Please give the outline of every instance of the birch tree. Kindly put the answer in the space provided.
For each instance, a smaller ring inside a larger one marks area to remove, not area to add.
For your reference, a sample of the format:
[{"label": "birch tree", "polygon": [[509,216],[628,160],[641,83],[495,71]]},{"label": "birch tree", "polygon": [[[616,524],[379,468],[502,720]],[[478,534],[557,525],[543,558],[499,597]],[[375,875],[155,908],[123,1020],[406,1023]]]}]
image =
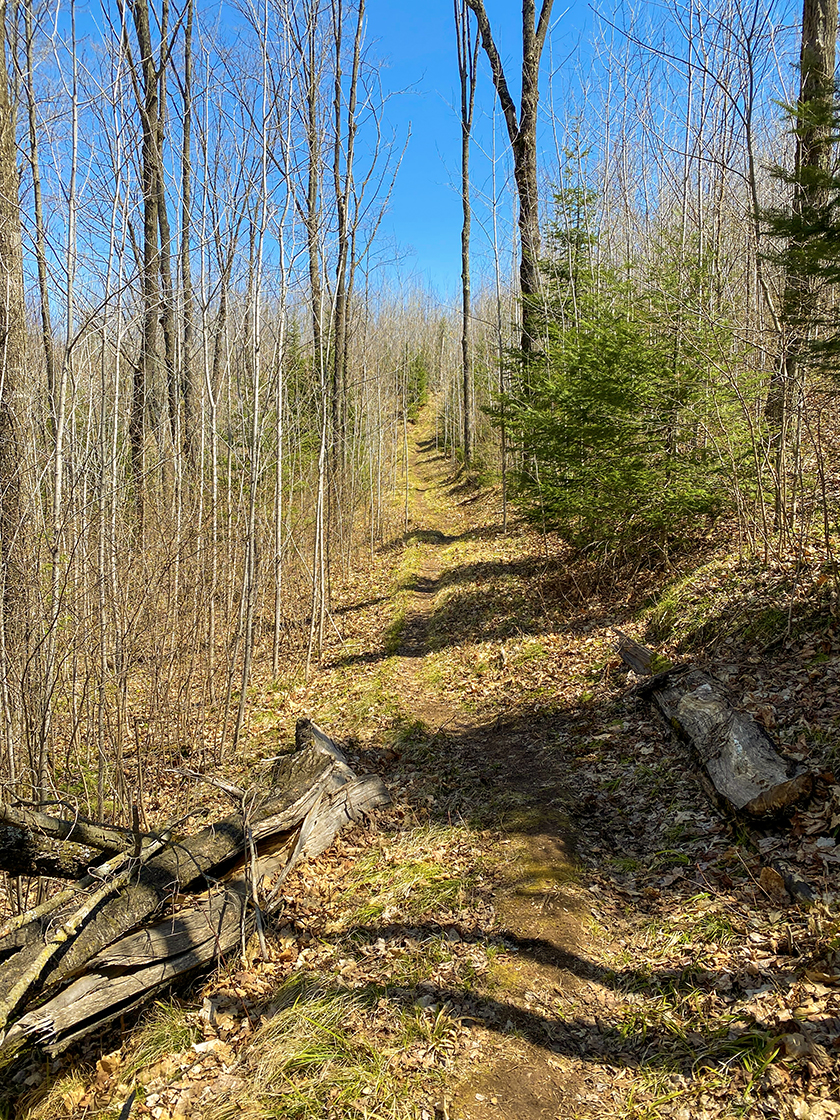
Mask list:
[{"label": "birch tree", "polygon": [[472,39],[466,0],[454,0],[454,9],[460,92],[462,229],[461,235],[462,319],[461,341],[462,363],[463,453],[465,466],[469,467],[472,453],[472,386],[470,256],[471,214],[470,183],[470,146],[474,111],[479,40],[477,35]]}]

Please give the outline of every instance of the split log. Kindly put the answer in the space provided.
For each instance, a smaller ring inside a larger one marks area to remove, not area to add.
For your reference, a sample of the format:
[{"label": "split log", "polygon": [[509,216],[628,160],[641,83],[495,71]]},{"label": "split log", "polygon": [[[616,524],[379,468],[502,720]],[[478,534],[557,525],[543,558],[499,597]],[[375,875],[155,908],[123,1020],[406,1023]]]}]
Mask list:
[{"label": "split log", "polygon": [[[104,869],[95,891],[82,892],[70,908],[64,891],[60,905],[0,932],[0,1032],[0,1049],[35,1040],[55,1054],[76,1039],[138,1006],[163,987],[222,960],[246,940],[254,929],[253,882],[261,886],[265,910],[275,903],[280,885],[298,859],[322,853],[342,827],[390,800],[382,782],[375,776],[356,777],[331,739],[308,721],[299,721],[297,751],[276,760],[271,790],[249,800],[249,820],[236,813],[188,838],[157,837],[157,852],[150,844],[139,858],[127,863],[131,881],[113,865]],[[249,841],[253,841],[256,861],[249,861]]]},{"label": "split log", "polygon": [[[723,686],[695,667],[681,666],[657,674],[638,686],[638,692],[652,702],[679,736],[692,747],[701,765],[704,782],[710,794],[727,810],[754,819],[768,818],[790,810],[810,795],[813,785],[813,775],[794,762],[783,758],[767,731],[748,715],[734,709]],[[618,651],[625,663],[638,672],[644,661],[644,653],[651,654],[647,672],[653,664],[651,651],[622,635]]]}]

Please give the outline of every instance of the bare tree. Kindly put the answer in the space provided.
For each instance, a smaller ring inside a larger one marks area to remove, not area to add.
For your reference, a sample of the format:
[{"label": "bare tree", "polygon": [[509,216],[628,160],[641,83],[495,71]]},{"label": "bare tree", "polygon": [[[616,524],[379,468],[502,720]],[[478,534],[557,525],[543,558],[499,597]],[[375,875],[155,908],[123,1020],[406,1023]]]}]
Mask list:
[{"label": "bare tree", "polygon": [[523,0],[522,9],[523,44],[521,102],[519,112],[511,94],[483,0],[465,0],[476,16],[483,47],[491,67],[493,80],[506,125],[514,162],[514,174],[519,206],[520,270],[520,289],[522,300],[522,325],[521,348],[525,359],[538,348],[536,317],[537,301],[541,291],[539,205],[537,175],[537,114],[539,99],[539,74],[541,57],[549,25],[553,0],[544,0],[537,20],[535,0]]},{"label": "bare tree", "polygon": [[358,1],[350,79],[346,100],[346,124],[344,118],[344,94],[342,80],[343,0],[333,0],[333,31],[335,44],[333,173],[337,224],[337,247],[334,322],[332,405],[333,470],[336,482],[343,476],[346,457],[348,316],[348,288],[352,231],[349,220],[349,208],[354,186],[354,160],[357,129],[357,97],[365,8],[365,0]]},{"label": "bare tree", "polygon": [[22,405],[20,396],[26,375],[27,345],[15,128],[15,109],[10,97],[5,43],[6,1],[0,0],[0,481],[0,652],[0,685],[3,702],[3,725],[8,776],[14,781],[17,776],[17,767],[10,686],[16,675],[12,671],[12,663],[24,654],[27,603],[26,566],[28,562],[25,529],[23,469],[23,449],[20,431]]},{"label": "bare tree", "polygon": [[470,145],[474,110],[479,40],[477,32],[474,41],[471,33],[466,0],[454,0],[454,9],[460,88],[462,230],[461,236],[462,288],[462,369],[463,453],[465,466],[469,467],[472,453],[472,391],[470,255],[471,213],[470,184]]},{"label": "bare tree", "polygon": [[184,53],[182,83],[181,217],[182,351],[182,393],[184,404],[184,449],[189,465],[195,466],[197,451],[197,412],[194,361],[195,331],[192,274],[191,225],[192,156],[191,152],[193,108],[192,104],[193,88],[192,72],[193,62],[192,42],[194,14],[194,0],[186,0],[184,27]]},{"label": "bare tree", "polygon": [[[38,281],[42,335],[47,372],[48,394],[53,409],[58,375],[51,319],[47,265],[47,239],[44,214],[39,154],[39,142],[34,82],[34,35],[33,0],[24,0],[24,27],[25,61],[24,86],[26,99],[29,142],[28,154],[33,188],[33,212],[35,231],[35,252]],[[55,419],[51,412],[49,420],[54,435]]]}]

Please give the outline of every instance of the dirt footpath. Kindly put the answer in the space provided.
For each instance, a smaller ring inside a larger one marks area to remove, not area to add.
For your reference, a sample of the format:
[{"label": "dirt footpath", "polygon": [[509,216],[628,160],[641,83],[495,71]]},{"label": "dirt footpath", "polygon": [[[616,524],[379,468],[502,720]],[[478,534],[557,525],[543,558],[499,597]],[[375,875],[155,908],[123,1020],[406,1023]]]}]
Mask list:
[{"label": "dirt footpath", "polygon": [[455,921],[455,934],[494,948],[488,967],[466,986],[433,984],[429,996],[470,1034],[442,1062],[446,1081],[434,1112],[463,1120],[628,1116],[707,1120],[721,1116],[822,1118],[839,1115],[837,1054],[840,1043],[840,939],[834,913],[807,914],[761,887],[759,855],[742,844],[707,800],[687,755],[637,698],[612,649],[612,625],[633,625],[634,605],[620,586],[599,591],[566,566],[562,548],[520,528],[501,534],[497,495],[469,489],[420,428],[413,455],[411,520],[394,597],[398,615],[384,672],[400,738],[389,765],[398,795],[428,808],[431,820],[468,829],[474,864],[485,889],[483,917],[470,916],[470,897],[461,900],[466,932]]},{"label": "dirt footpath", "polygon": [[[34,1060],[4,1074],[21,1120],[116,1114],[132,1090],[137,1093],[131,1117],[267,1120],[659,1120],[829,1120],[840,1117],[840,925],[832,899],[829,845],[812,845],[822,901],[807,913],[762,885],[761,859],[710,805],[685,754],[639,699],[612,649],[612,626],[638,631],[639,597],[659,590],[608,579],[520,524],[502,533],[499,495],[470,485],[437,448],[428,415],[414,428],[408,531],[376,550],[334,604],[334,641],[313,679],[267,683],[251,710],[254,752],[290,739],[296,717],[308,715],[341,740],[356,771],[380,771],[394,799],[390,807],[342,834],[329,851],[290,874],[266,957],[252,945],[185,1001],[159,1006],[124,1038],[114,1032],[85,1053],[69,1055],[48,1069]],[[726,671],[752,686],[756,704],[767,704],[759,668],[730,643]],[[231,759],[231,780],[245,784],[256,758]],[[806,849],[815,813],[794,822]],[[833,638],[802,637],[804,658]],[[806,666],[801,703],[809,702],[812,673]]]}]

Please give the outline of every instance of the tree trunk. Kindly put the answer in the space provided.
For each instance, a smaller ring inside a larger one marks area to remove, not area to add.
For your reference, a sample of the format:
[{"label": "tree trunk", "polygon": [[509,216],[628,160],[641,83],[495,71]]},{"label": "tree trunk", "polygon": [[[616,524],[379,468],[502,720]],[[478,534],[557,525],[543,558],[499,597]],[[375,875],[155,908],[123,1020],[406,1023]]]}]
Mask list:
[{"label": "tree trunk", "polygon": [[21,396],[27,377],[27,346],[15,129],[15,107],[10,100],[5,48],[6,2],[0,0],[0,167],[0,478],[2,482],[0,489],[0,670],[4,703],[3,717],[7,747],[6,770],[12,781],[17,775],[14,727],[15,719],[9,685],[19,675],[12,670],[14,663],[25,654],[27,623],[27,569],[32,559],[28,545],[27,522],[24,507],[23,462],[24,450],[19,428],[22,409],[26,407]]},{"label": "tree trunk", "polygon": [[[771,457],[775,468],[775,528],[784,532],[791,527],[793,512],[789,507],[787,492],[787,475],[792,461],[795,467],[799,459],[799,434],[796,418],[800,410],[805,376],[805,353],[819,297],[815,278],[803,270],[788,266],[781,307],[781,352],[769,387],[765,413],[770,432]],[[801,174],[809,168],[826,169],[834,154],[828,123],[814,119],[813,106],[818,100],[833,98],[838,17],[838,0],[803,0],[800,64],[800,85],[797,114],[793,209],[799,215],[818,208],[824,200],[817,196],[821,190]]]},{"label": "tree trunk", "polygon": [[181,373],[184,416],[183,451],[193,473],[197,466],[198,442],[198,417],[197,390],[193,358],[194,340],[194,303],[192,279],[191,234],[192,161],[191,154],[192,114],[192,35],[194,12],[194,0],[187,0],[184,40],[184,54],[182,96],[183,112],[182,127],[181,182],[182,204],[181,229],[182,337],[182,364]]},{"label": "tree trunk", "polygon": [[465,0],[455,0],[456,43],[457,47],[460,83],[462,229],[461,239],[462,313],[462,340],[463,457],[465,466],[470,467],[473,437],[471,410],[472,400],[471,307],[470,260],[471,207],[469,173],[470,145],[474,108],[479,40],[478,33],[473,44]]},{"label": "tree trunk", "polygon": [[[330,738],[306,719],[298,722],[295,751],[277,759],[268,791],[246,793],[217,780],[242,808],[187,839],[176,839],[171,828],[154,837],[136,832],[133,850],[100,865],[76,886],[0,929],[0,1038],[0,1049],[34,1039],[53,1053],[138,1005],[164,986],[224,959],[248,938],[256,920],[250,883],[262,883],[261,908],[270,910],[289,871],[300,858],[320,855],[343,826],[390,800],[382,782],[374,776],[356,777]],[[106,828],[107,845],[115,830]],[[91,842],[95,830],[84,834]],[[57,821],[51,831],[62,831]]]},{"label": "tree trunk", "polygon": [[29,139],[29,159],[33,185],[33,204],[35,231],[35,252],[38,282],[42,338],[47,372],[47,389],[49,401],[49,424],[55,437],[55,397],[58,375],[51,319],[47,265],[47,241],[43,207],[34,85],[34,55],[33,0],[24,0],[26,74],[25,78]]},{"label": "tree trunk", "polygon": [[539,95],[539,67],[554,0],[544,0],[535,26],[536,13],[535,0],[523,0],[522,10],[523,18],[522,98],[518,115],[505,75],[502,62],[493,38],[491,26],[482,0],[465,0],[476,16],[483,46],[491,67],[492,76],[506,124],[514,162],[514,174],[519,206],[518,222],[520,249],[520,290],[522,302],[521,350],[525,366],[524,381],[527,388],[529,357],[540,350],[538,300],[541,293],[539,206],[537,179],[537,151],[536,130]]}]

